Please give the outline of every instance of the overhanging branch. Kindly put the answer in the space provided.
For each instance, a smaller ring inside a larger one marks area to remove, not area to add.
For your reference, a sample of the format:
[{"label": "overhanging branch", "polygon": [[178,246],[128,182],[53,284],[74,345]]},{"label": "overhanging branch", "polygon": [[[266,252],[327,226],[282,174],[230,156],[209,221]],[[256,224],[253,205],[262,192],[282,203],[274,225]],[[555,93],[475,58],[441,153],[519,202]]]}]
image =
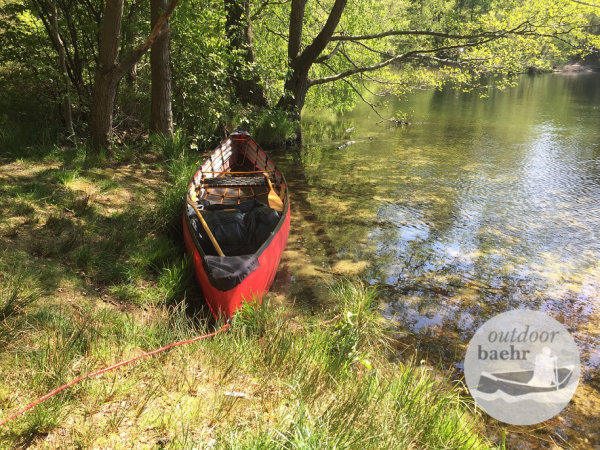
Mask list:
[{"label": "overhanging branch", "polygon": [[388,52],[386,52],[375,49],[371,47],[360,41],[349,41],[350,44],[353,44],[358,45],[373,53],[374,53],[387,57],[393,56]]},{"label": "overhanging branch", "polygon": [[267,32],[268,32],[282,39],[287,43],[288,41],[288,37],[282,33],[273,30],[266,25],[263,25]]},{"label": "overhanging branch", "polygon": [[469,64],[488,61],[492,58],[467,58],[458,60],[454,60],[447,58],[441,58],[431,55],[415,55],[410,57],[410,59],[423,60],[430,60],[445,66],[452,66],[457,67],[468,66]]},{"label": "overhanging branch", "polygon": [[[485,37],[483,39],[455,44],[420,50],[414,50],[401,54],[393,56],[379,63],[368,66],[357,67],[354,62],[350,61],[355,67],[334,75],[308,81],[309,87],[343,79],[352,75],[379,70],[401,60],[418,55],[437,53],[441,51],[482,45],[486,43],[513,35],[537,35],[534,31],[527,30],[531,24],[528,20],[511,29],[500,32],[488,32],[473,36]],[[409,34],[412,32],[391,32],[381,33],[377,35],[366,35],[368,39],[379,37],[383,35],[391,35],[395,33]],[[560,39],[561,31],[554,34],[540,34],[540,36],[556,38]],[[342,40],[352,40],[350,36],[338,36]],[[459,36],[445,34],[445,37],[453,36],[454,39],[459,39]],[[460,36],[460,39],[465,39],[467,36]]]},{"label": "overhanging branch", "polygon": [[393,63],[412,56],[415,55],[427,53],[435,53],[444,50],[480,45],[493,39],[484,40],[484,41],[447,46],[444,46],[431,49],[421,50],[416,50],[397,55],[394,56],[377,64],[369,66],[356,67],[339,73],[338,74],[308,81],[308,87],[335,81],[345,78],[352,75],[366,72],[375,71],[388,66]]},{"label": "overhanging branch", "polygon": [[[393,119],[390,119],[383,116],[379,112],[375,106],[375,105],[368,101],[362,94],[359,89],[356,88],[349,80],[345,79],[341,80],[348,85],[359,97],[359,98],[373,110],[378,117],[384,121],[393,121]],[[334,71],[329,65],[325,64],[324,64],[328,69],[332,70],[332,73]]]},{"label": "overhanging branch", "polygon": [[596,8],[600,8],[600,4],[595,4],[586,2],[579,0],[570,0],[573,2],[581,5],[594,7]]},{"label": "overhanging branch", "polygon": [[[537,34],[532,30],[527,30],[528,27],[533,29],[540,28],[528,20],[509,30],[488,31],[474,34],[456,34],[441,32],[422,30],[389,30],[384,32],[372,34],[358,35],[354,36],[345,34],[332,36],[330,41],[349,41],[358,43],[358,41],[378,39],[391,36],[423,36],[434,37],[457,40],[469,40],[493,37],[502,37],[509,34],[524,35]],[[593,6],[600,7],[600,6],[576,0],[571,1],[588,6]],[[555,34],[568,34],[571,30]]]},{"label": "overhanging branch", "polygon": [[335,48],[327,55],[322,56],[316,59],[314,63],[322,63],[332,58],[339,50],[342,44],[341,40],[340,42],[338,42]]},{"label": "overhanging branch", "polygon": [[[391,36],[425,36],[452,39],[461,39],[468,40],[485,38],[490,37],[500,37],[507,33],[506,31],[487,32],[468,35],[458,35],[449,33],[419,30],[390,30],[385,32],[373,34],[352,36],[348,35],[336,35],[331,38],[332,41],[356,41],[378,39]],[[515,29],[508,32],[513,32],[530,23],[524,22]]]},{"label": "overhanging branch", "polygon": [[172,0],[168,6],[164,14],[158,18],[147,39],[142,44],[132,51],[119,63],[115,67],[116,71],[123,74],[127,72],[135,65],[148,49],[150,49],[156,40],[164,33],[168,31],[167,22],[180,0]]}]

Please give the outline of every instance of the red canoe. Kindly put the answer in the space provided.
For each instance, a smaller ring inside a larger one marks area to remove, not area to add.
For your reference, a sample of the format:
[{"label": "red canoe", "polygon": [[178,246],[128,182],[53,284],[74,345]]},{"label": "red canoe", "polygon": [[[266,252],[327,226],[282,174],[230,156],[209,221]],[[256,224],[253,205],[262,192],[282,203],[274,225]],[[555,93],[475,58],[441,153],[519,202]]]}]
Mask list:
[{"label": "red canoe", "polygon": [[262,300],[262,295],[268,291],[274,279],[288,237],[290,225],[290,213],[286,180],[271,159],[245,131],[236,131],[221,143],[204,161],[190,182],[186,198],[187,205],[183,217],[184,240],[188,252],[192,255],[196,277],[201,286],[208,304],[215,317],[229,319],[244,301]]}]

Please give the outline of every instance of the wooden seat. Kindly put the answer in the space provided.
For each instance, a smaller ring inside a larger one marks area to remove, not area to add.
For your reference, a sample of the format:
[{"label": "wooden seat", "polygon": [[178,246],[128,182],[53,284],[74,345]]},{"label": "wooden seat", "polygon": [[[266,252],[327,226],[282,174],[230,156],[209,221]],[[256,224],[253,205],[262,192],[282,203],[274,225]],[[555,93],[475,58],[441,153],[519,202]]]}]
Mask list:
[{"label": "wooden seat", "polygon": [[262,176],[256,177],[249,177],[243,176],[239,177],[227,175],[223,177],[211,178],[205,178],[202,182],[203,186],[207,188],[226,187],[246,187],[263,186],[267,186],[267,181],[266,177]]}]

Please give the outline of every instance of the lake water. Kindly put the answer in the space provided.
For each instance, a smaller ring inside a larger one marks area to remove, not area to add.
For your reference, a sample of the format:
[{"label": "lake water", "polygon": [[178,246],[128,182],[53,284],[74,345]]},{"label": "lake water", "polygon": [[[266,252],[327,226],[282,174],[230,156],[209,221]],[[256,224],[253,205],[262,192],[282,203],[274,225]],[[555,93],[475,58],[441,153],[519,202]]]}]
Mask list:
[{"label": "lake water", "polygon": [[[361,269],[356,272],[370,283],[379,285],[386,300],[384,315],[426,342],[456,342],[448,352],[458,356],[478,326],[493,315],[510,309],[527,308],[546,311],[570,329],[581,351],[584,378],[597,392],[600,358],[600,73],[571,76],[555,74],[522,77],[518,85],[505,91],[489,90],[488,97],[451,90],[418,92],[394,103],[386,113],[409,112],[411,125],[401,128],[389,127],[364,104],[342,117],[313,112],[305,115],[305,145],[300,151],[279,157],[293,190],[306,184],[296,202],[302,213],[296,236],[292,236],[291,252],[306,246],[314,264],[326,272],[341,261]],[[356,141],[343,149],[336,148],[347,141]]]}]

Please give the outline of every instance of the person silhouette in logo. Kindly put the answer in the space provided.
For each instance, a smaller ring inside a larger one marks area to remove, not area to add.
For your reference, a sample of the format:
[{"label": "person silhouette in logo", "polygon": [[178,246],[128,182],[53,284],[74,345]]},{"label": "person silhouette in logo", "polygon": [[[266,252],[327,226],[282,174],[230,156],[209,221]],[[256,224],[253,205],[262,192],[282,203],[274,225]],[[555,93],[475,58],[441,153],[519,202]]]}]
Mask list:
[{"label": "person silhouette in logo", "polygon": [[551,349],[548,347],[544,347],[541,353],[537,354],[535,358],[534,374],[528,384],[531,385],[549,387],[553,385],[557,385],[557,374],[555,370],[557,366],[557,356],[551,356]]}]

